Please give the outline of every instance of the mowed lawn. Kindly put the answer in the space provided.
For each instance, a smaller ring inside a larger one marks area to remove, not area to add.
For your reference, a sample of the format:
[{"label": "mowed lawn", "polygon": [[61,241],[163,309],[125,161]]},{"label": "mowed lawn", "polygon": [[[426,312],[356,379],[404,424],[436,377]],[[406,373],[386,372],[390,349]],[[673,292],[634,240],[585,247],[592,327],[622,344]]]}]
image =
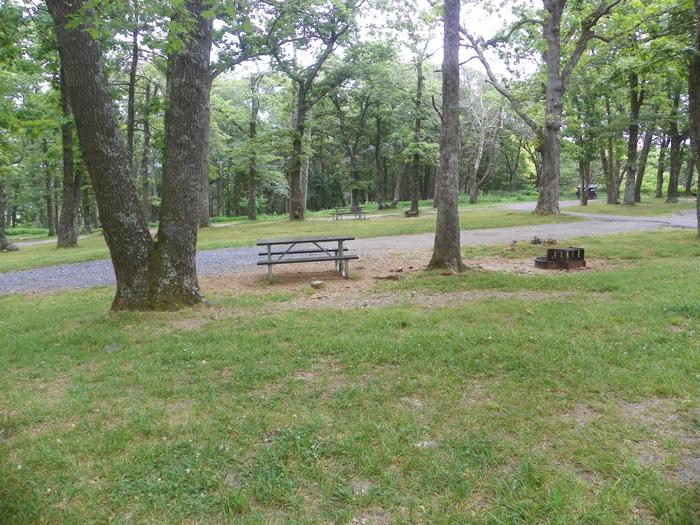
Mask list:
[{"label": "mowed lawn", "polygon": [[[572,240],[605,270],[527,274],[471,270],[458,277],[415,273],[376,287],[371,296],[394,298],[385,306],[349,308],[290,307],[308,292],[263,285],[259,294],[209,296],[212,307],[169,313],[107,313],[113,292],[103,288],[46,296],[0,296],[0,523],[233,523],[237,524],[634,523],[693,524],[700,515],[700,243],[691,231],[669,231]],[[529,258],[543,248],[521,244],[489,250],[513,258]],[[471,259],[487,253],[479,246],[464,252]]]},{"label": "mowed lawn", "polygon": [[[390,215],[362,220],[352,220],[332,221],[328,211],[301,222],[291,222],[286,216],[266,217],[254,222],[242,218],[230,223],[215,225],[199,230],[198,250],[242,246],[252,246],[258,238],[317,235],[346,234],[361,238],[432,232],[435,228],[436,214],[427,209],[420,218],[406,218],[400,215]],[[0,254],[0,273],[9,271],[108,258],[108,251],[101,233],[79,241],[79,248],[57,249],[54,243],[22,247],[19,251]],[[463,208],[460,217],[462,229],[492,228],[575,221],[580,219],[570,216],[544,217],[525,212],[502,209],[487,209],[483,207]]]},{"label": "mowed lawn", "polygon": [[620,204],[616,205],[606,204],[605,195],[593,200],[589,200],[587,206],[567,206],[562,208],[562,211],[588,213],[594,213],[612,215],[635,216],[667,216],[682,211],[696,209],[696,204],[695,200],[685,198],[676,203],[666,203],[664,198],[657,199],[645,196],[641,202],[637,203],[633,206]]}]

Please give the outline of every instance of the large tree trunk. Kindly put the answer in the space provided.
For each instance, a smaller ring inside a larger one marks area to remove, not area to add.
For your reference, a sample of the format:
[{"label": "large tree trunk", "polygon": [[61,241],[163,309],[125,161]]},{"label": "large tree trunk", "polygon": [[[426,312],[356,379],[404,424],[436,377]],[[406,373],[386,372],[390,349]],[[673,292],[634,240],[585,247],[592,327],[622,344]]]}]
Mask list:
[{"label": "large tree trunk", "polygon": [[[417,216],[419,212],[420,181],[421,173],[421,156],[417,149],[412,156],[410,175],[409,181],[410,209],[408,213],[413,216]],[[419,149],[422,138],[422,116],[421,112],[423,96],[424,79],[423,72],[423,63],[422,59],[417,59],[416,63],[417,83],[416,87],[415,108],[414,139],[415,147]]]},{"label": "large tree trunk", "polygon": [[547,76],[545,91],[546,101],[546,109],[541,143],[542,163],[542,171],[540,180],[538,201],[534,213],[543,214],[559,214],[560,145],[560,132],[562,120],[564,86],[561,77],[561,53],[560,26],[565,0],[544,1],[548,13],[543,28],[543,35],[547,44],[546,58]]},{"label": "large tree trunk", "polygon": [[689,102],[689,131],[691,138],[692,151],[694,158],[694,162],[698,176],[696,192],[696,210],[698,234],[698,238],[700,238],[700,0],[695,0],[696,29],[695,34],[695,52],[690,59],[689,68],[688,84]]},{"label": "large tree trunk", "polygon": [[157,278],[152,280],[153,294],[152,300],[158,305],[183,304],[194,304],[202,300],[196,273],[196,250],[199,202],[198,193],[202,186],[202,170],[206,171],[208,195],[208,172],[211,75],[209,64],[212,42],[213,18],[204,14],[209,8],[207,0],[191,0],[186,3],[186,9],[196,22],[190,31],[189,39],[182,50],[171,55],[168,60],[169,94],[169,105],[165,115],[165,148],[163,168],[160,219],[157,242],[154,255]]},{"label": "large tree trunk", "polygon": [[625,187],[623,205],[635,205],[635,181],[637,154],[639,131],[639,114],[643,99],[643,90],[640,89],[638,76],[636,72],[632,72],[629,77],[630,99],[630,107],[628,133],[628,147],[627,158],[625,166]]},{"label": "large tree trunk", "polygon": [[674,95],[672,116],[670,123],[670,169],[666,202],[671,203],[679,202],[677,198],[679,178],[681,167],[681,148],[684,138],[679,129],[678,122],[678,111],[680,103],[680,92]]},{"label": "large tree trunk", "polygon": [[306,97],[304,91],[300,88],[297,95],[297,101],[292,126],[293,141],[292,142],[292,152],[290,160],[289,177],[288,181],[290,194],[289,202],[290,208],[289,212],[290,216],[290,220],[304,220],[306,205],[304,194],[303,167],[302,155],[303,157],[303,141],[305,133],[306,119]]},{"label": "large tree trunk", "polygon": [[400,169],[395,175],[393,196],[390,204],[390,208],[396,208],[397,204],[401,200],[401,196],[403,191],[404,170]]},{"label": "large tree trunk", "polygon": [[579,181],[581,190],[580,191],[580,204],[583,206],[587,206],[588,202],[588,188],[590,184],[590,159],[579,159],[578,163],[579,167]]},{"label": "large tree trunk", "polygon": [[81,186],[81,170],[75,170],[73,152],[73,125],[65,82],[65,74],[61,66],[60,73],[60,101],[63,117],[63,121],[61,126],[62,136],[63,176],[62,201],[58,231],[57,248],[77,247],[79,234],[79,217]]},{"label": "large tree trunk", "polygon": [[119,125],[112,103],[106,76],[98,43],[81,27],[70,29],[66,28],[69,16],[77,12],[83,5],[83,0],[75,0],[69,4],[63,0],[46,0],[55,24],[60,55],[64,70],[70,103],[73,111],[83,159],[90,175],[100,211],[100,216],[115,272],[117,284],[117,289],[113,304],[114,309],[144,308],[148,303],[150,250],[152,241],[142,215],[131,176],[131,168],[128,153],[119,131]]},{"label": "large tree trunk", "polygon": [[195,22],[182,49],[168,59],[168,73],[170,88],[170,101],[165,124],[165,155],[163,171],[163,196],[158,242],[154,243],[149,233],[131,176],[131,165],[112,104],[99,45],[82,26],[67,28],[69,17],[83,7],[84,1],[46,0],[54,20],[61,59],[65,72],[69,98],[74,115],[83,159],[88,168],[100,211],[100,218],[116,275],[117,289],[113,304],[113,309],[140,309],[167,308],[201,301],[195,266],[195,252],[197,225],[197,194],[204,136],[209,124],[206,120],[210,81],[208,64],[211,45],[212,21],[201,16],[206,7],[203,0],[188,1],[185,5]]},{"label": "large tree trunk", "polygon": [[442,68],[442,93],[443,103],[442,126],[440,138],[440,167],[438,171],[437,210],[437,220],[433,254],[428,269],[447,269],[453,272],[459,272],[464,270],[460,249],[460,235],[458,202],[459,192],[459,155],[460,151],[459,134],[459,53],[460,41],[459,34],[460,0],[445,0],[444,9],[444,56]]},{"label": "large tree trunk", "polygon": [[656,186],[655,197],[660,199],[663,195],[664,172],[665,170],[666,153],[670,140],[667,136],[663,136],[659,145],[659,152],[657,173],[656,182]]},{"label": "large tree trunk", "polygon": [[645,171],[649,153],[651,149],[655,127],[653,122],[648,128],[645,134],[636,172],[635,180],[634,199],[636,203],[641,202],[641,190]]},{"label": "large tree trunk", "polygon": [[145,100],[145,109],[143,117],[143,148],[140,171],[141,173],[142,195],[142,208],[144,219],[147,225],[150,221],[151,212],[150,197],[150,187],[151,183],[150,178],[151,152],[150,141],[151,137],[150,126],[150,112],[151,90],[151,84],[146,85]]}]

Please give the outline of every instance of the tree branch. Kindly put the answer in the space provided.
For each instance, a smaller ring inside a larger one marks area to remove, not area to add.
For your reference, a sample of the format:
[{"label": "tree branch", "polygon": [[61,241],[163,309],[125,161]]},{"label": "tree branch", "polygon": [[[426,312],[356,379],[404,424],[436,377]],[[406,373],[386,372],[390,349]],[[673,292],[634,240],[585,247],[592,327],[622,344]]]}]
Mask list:
[{"label": "tree branch", "polygon": [[507,90],[499,82],[492,70],[488,61],[484,55],[482,50],[477,40],[460,25],[460,31],[470,42],[470,46],[475,52],[479,61],[482,63],[490,82],[499,93],[510,102],[512,108],[525,123],[539,136],[541,133],[541,126],[528,115],[518,100]]}]

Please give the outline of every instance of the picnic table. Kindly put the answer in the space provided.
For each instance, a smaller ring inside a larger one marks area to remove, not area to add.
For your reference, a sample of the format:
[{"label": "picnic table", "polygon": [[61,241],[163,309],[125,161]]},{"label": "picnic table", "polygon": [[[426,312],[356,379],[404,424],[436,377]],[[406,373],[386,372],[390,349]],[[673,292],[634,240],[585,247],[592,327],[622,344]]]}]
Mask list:
[{"label": "picnic table", "polygon": [[301,263],[331,261],[335,262],[335,269],[345,278],[349,278],[348,261],[352,259],[358,259],[358,255],[347,255],[348,249],[343,245],[347,241],[354,240],[354,237],[345,235],[330,236],[296,237],[257,240],[256,245],[265,247],[265,251],[260,251],[257,255],[265,258],[258,261],[256,265],[268,265],[268,280],[272,283],[272,266],[279,264]]},{"label": "picnic table", "polygon": [[364,211],[362,206],[352,206],[349,208],[336,207],[333,214],[333,220],[342,220],[343,215],[352,215],[356,219],[366,219],[366,214]]}]

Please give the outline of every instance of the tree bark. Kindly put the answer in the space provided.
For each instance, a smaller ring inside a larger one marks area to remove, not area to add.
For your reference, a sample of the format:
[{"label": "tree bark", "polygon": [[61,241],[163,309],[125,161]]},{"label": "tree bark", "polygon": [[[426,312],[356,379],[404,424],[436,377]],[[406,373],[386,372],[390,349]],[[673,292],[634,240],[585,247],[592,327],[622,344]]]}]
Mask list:
[{"label": "tree bark", "polygon": [[73,151],[73,123],[65,82],[65,74],[61,66],[60,71],[60,101],[63,118],[61,127],[62,135],[63,176],[62,203],[58,231],[57,248],[77,247],[79,234],[79,219],[81,184],[81,171],[75,169]]},{"label": "tree bark", "polygon": [[578,163],[579,167],[580,195],[580,204],[583,206],[587,206],[588,202],[588,187],[590,184],[590,159],[579,159]]},{"label": "tree bark", "polygon": [[438,174],[437,207],[437,220],[433,254],[427,269],[446,269],[456,273],[465,269],[461,256],[458,200],[459,194],[459,156],[460,152],[459,131],[459,55],[460,40],[459,35],[460,0],[444,0],[444,55],[442,67],[442,95],[443,101],[442,128],[440,138],[440,157]]},{"label": "tree bark", "polygon": [[636,172],[635,180],[634,199],[636,203],[641,202],[641,190],[648,157],[653,140],[655,125],[651,123],[645,133],[642,149],[640,154]]},{"label": "tree bark", "polygon": [[666,155],[666,151],[668,147],[670,140],[667,136],[663,135],[661,139],[659,146],[660,150],[659,152],[657,173],[656,182],[656,186],[655,197],[659,198],[663,197],[663,190],[664,176]]},{"label": "tree bark", "polygon": [[304,194],[303,168],[302,164],[303,148],[303,139],[305,135],[306,117],[306,95],[303,89],[300,87],[297,94],[297,99],[295,113],[293,117],[292,130],[293,137],[292,146],[292,153],[290,161],[289,182],[290,196],[289,200],[290,208],[289,212],[291,220],[304,220],[306,205]]},{"label": "tree bark", "polygon": [[635,183],[637,152],[639,133],[639,115],[643,100],[643,90],[639,85],[639,79],[636,71],[629,74],[630,102],[629,123],[628,130],[628,147],[627,158],[625,166],[625,187],[623,205],[635,205]]},{"label": "tree bark", "polygon": [[[208,197],[208,172],[211,75],[209,61],[212,44],[213,18],[204,14],[209,7],[207,0],[191,0],[186,3],[186,9],[195,21],[183,50],[168,56],[169,105],[165,115],[165,145],[158,240],[154,252],[156,278],[152,280],[152,300],[158,305],[183,304],[194,304],[203,301],[197,278],[195,257],[196,253],[198,214],[202,209],[198,200],[198,190],[202,189],[203,171],[206,171]],[[206,213],[208,217],[209,208],[207,199]]]}]

